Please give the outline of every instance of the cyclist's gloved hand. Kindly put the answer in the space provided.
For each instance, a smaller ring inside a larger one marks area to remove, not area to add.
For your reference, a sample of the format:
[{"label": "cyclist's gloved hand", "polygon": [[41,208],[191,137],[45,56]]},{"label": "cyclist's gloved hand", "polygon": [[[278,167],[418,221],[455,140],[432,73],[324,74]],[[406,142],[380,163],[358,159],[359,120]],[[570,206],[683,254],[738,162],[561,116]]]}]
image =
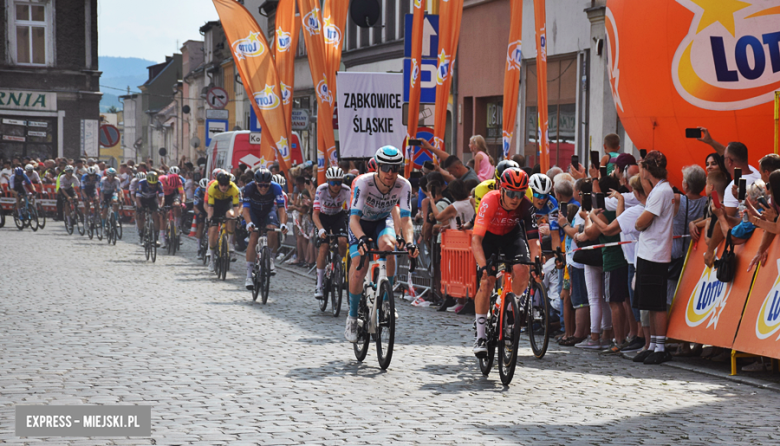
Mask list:
[{"label": "cyclist's gloved hand", "polygon": [[255,225],[253,222],[250,222],[246,224],[246,230],[250,232],[257,227]]},{"label": "cyclist's gloved hand", "polygon": [[364,255],[369,249],[369,240],[368,236],[364,235],[358,240],[358,250],[360,253],[360,255]]},{"label": "cyclist's gloved hand", "polygon": [[286,224],[281,224],[280,227],[280,229],[283,234],[287,234],[288,230],[288,228]]},{"label": "cyclist's gloved hand", "polygon": [[411,258],[416,258],[418,253],[417,247],[415,243],[411,242],[405,244],[405,247],[407,251],[408,251]]},{"label": "cyclist's gloved hand", "polygon": [[395,236],[397,237],[396,238],[397,248],[399,249],[403,249],[406,245],[406,243],[403,237],[399,234]]},{"label": "cyclist's gloved hand", "polygon": [[324,239],[326,234],[326,230],[324,228],[320,228],[322,229],[319,229],[318,234],[319,237]]}]

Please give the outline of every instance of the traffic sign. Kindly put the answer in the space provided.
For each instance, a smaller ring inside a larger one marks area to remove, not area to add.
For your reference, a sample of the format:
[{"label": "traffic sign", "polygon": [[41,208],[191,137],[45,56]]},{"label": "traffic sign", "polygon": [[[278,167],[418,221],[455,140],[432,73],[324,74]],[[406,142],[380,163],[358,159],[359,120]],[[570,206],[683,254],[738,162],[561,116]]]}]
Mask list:
[{"label": "traffic sign", "polygon": [[249,143],[254,145],[258,145],[261,144],[261,133],[256,133],[252,132],[249,136]]},{"label": "traffic sign", "polygon": [[225,120],[229,119],[229,111],[220,109],[206,109],[206,119],[218,119]]},{"label": "traffic sign", "polygon": [[309,114],[306,110],[302,109],[293,109],[292,111],[291,130],[306,130],[309,126]]},{"label": "traffic sign", "polygon": [[[422,59],[421,70],[420,74],[421,78],[420,84],[421,88],[420,103],[435,103],[436,93],[436,83],[437,59]],[[404,86],[403,90],[404,94],[403,98],[404,102],[409,102],[411,59],[405,57],[403,70],[404,74]]]},{"label": "traffic sign", "polygon": [[[439,39],[438,35],[439,29],[439,15],[425,15],[423,31],[422,58],[436,58],[438,54]],[[413,14],[405,14],[405,32],[404,57],[411,58],[412,27],[413,21]]]},{"label": "traffic sign", "polygon": [[250,123],[249,130],[253,132],[260,132],[262,131],[260,122],[255,112],[254,107],[250,107]]},{"label": "traffic sign", "polygon": [[213,108],[218,109],[223,109],[227,104],[229,100],[228,94],[223,88],[217,87],[212,87],[207,94],[207,101],[209,105]]},{"label": "traffic sign", "polygon": [[206,119],[206,146],[210,148],[212,139],[216,134],[221,133],[227,131],[228,125],[228,120],[210,120]]},{"label": "traffic sign", "polygon": [[114,126],[109,124],[105,124],[100,127],[99,138],[99,142],[101,146],[106,148],[115,146],[119,141],[121,136],[119,130]]}]

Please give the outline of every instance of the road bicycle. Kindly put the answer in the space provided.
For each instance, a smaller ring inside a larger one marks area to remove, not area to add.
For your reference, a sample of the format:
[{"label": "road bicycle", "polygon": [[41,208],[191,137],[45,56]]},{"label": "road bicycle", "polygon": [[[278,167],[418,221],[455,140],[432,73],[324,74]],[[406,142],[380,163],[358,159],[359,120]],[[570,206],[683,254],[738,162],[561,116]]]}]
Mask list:
[{"label": "road bicycle", "polygon": [[215,221],[218,225],[218,237],[215,263],[215,272],[218,278],[224,281],[231,262],[229,248],[229,239],[227,229],[227,222],[231,220],[235,221],[237,218],[229,218],[224,216]]},{"label": "road bicycle", "polygon": [[256,227],[252,230],[260,234],[257,241],[256,248],[256,257],[252,271],[253,288],[252,290],[253,302],[257,300],[258,295],[260,295],[262,304],[266,304],[269,295],[271,271],[271,260],[273,255],[268,245],[267,232],[282,232],[277,228],[258,228]]},{"label": "road bicycle", "polygon": [[151,259],[152,263],[156,262],[157,248],[157,232],[155,229],[154,219],[153,215],[157,212],[147,208],[144,211],[145,216],[143,234],[143,244],[145,251],[145,256],[147,261]]},{"label": "road bicycle", "polygon": [[[36,199],[34,203],[38,216],[38,229],[44,229],[46,222],[46,213],[40,201]],[[38,193],[37,189],[35,193]]]},{"label": "road bicycle", "polygon": [[[519,258],[511,259],[494,255],[487,261],[490,267],[504,265],[503,270],[498,272],[497,279],[502,279],[501,288],[495,290],[491,293],[485,330],[488,354],[478,358],[480,369],[484,376],[488,376],[493,366],[496,350],[498,350],[498,360],[500,378],[504,385],[510,385],[516,368],[518,345],[522,326],[539,328],[542,339],[538,338],[532,329],[527,331],[535,357],[541,359],[546,352],[548,344],[549,320],[549,306],[537,303],[538,298],[542,303],[546,303],[543,287],[533,277],[542,277],[542,265],[539,256],[532,262]],[[512,292],[512,266],[517,264],[531,265],[531,273],[528,287],[519,298]]]},{"label": "road bicycle", "polygon": [[98,200],[91,200],[90,213],[87,217],[87,221],[86,224],[87,228],[87,232],[89,239],[93,239],[93,234],[97,235],[98,240],[102,240],[103,236],[103,229],[102,222],[99,210],[99,205]]},{"label": "road bicycle", "polygon": [[69,235],[73,235],[74,229],[82,236],[86,233],[84,215],[80,209],[78,200],[75,196],[71,198],[66,196],[67,208],[64,212],[64,224]]},{"label": "road bicycle", "polygon": [[[121,225],[118,217],[118,213],[111,209],[108,213],[107,224],[106,223],[105,233],[107,240],[108,244],[112,244],[115,245],[118,237],[120,237]],[[103,208],[107,208],[110,206],[104,202],[102,206]]]},{"label": "road bicycle", "polygon": [[[368,271],[364,280],[363,289],[358,309],[358,340],[353,345],[354,352],[357,360],[362,362],[366,355],[371,338],[375,339],[378,361],[380,366],[384,371],[389,366],[392,359],[394,345],[395,327],[395,309],[393,289],[387,277],[386,257],[390,255],[408,255],[408,251],[381,251],[374,249],[366,252],[361,258],[358,270],[362,269],[368,256],[376,256],[369,262]],[[415,259],[410,259],[409,273],[413,272],[416,265]],[[381,299],[382,304],[378,305]]]},{"label": "road bicycle", "polygon": [[325,239],[329,245],[326,261],[325,271],[322,285],[323,291],[323,295],[319,303],[319,307],[322,312],[326,311],[329,299],[331,303],[332,313],[334,317],[339,317],[345,286],[344,278],[343,259],[339,252],[339,246],[338,242],[339,238],[345,238],[347,234],[327,234]]},{"label": "road bicycle", "polygon": [[175,217],[172,206],[165,206],[161,209],[163,210],[163,216],[167,216],[166,230],[167,248],[168,255],[175,255],[180,245],[180,240],[181,236],[180,232],[176,226]]},{"label": "road bicycle", "polygon": [[39,227],[38,222],[38,214],[36,206],[29,201],[35,201],[31,194],[25,194],[20,195],[20,205],[19,210],[14,210],[13,213],[15,225],[20,231],[29,226],[33,232],[37,231]]}]

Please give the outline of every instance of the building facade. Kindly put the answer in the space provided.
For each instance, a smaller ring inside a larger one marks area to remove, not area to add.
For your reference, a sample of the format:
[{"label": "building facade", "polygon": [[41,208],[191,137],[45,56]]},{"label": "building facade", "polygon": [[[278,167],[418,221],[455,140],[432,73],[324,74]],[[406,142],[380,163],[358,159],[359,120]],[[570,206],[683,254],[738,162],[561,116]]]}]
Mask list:
[{"label": "building facade", "polygon": [[100,101],[98,59],[97,0],[0,0],[0,80],[0,158],[18,155],[45,158],[60,156],[74,158],[85,154],[98,155],[97,134]]}]

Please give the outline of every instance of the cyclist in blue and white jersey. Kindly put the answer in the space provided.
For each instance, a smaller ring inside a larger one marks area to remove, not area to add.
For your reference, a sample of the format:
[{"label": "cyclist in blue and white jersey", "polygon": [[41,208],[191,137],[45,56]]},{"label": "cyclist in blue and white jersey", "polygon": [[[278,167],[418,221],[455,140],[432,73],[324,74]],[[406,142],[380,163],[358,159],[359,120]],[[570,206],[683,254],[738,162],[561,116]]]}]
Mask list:
[{"label": "cyclist in blue and white jersey", "polygon": [[29,194],[33,194],[34,190],[30,179],[21,167],[16,167],[10,178],[8,185],[9,186],[9,190],[16,199],[16,210],[21,219],[21,197]]},{"label": "cyclist in blue and white jersey", "polygon": [[[378,168],[375,173],[363,175],[354,180],[349,227],[349,247],[351,259],[349,285],[349,315],[346,322],[345,337],[351,343],[357,342],[357,313],[363,285],[363,281],[368,269],[368,261],[359,271],[360,256],[369,250],[369,239],[374,239],[379,250],[392,251],[396,249],[406,249],[412,258],[417,257],[417,248],[413,241],[413,226],[411,220],[411,186],[408,180],[398,175],[403,167],[403,154],[394,146],[384,146],[377,151],[374,158]],[[392,287],[394,276],[394,263],[390,263],[391,255],[387,263],[388,278]],[[397,239],[394,224],[394,217],[400,221],[399,233],[404,236]],[[384,295],[385,300],[393,297]]]},{"label": "cyclist in blue and white jersey", "polygon": [[117,177],[117,171],[113,168],[109,168],[105,170],[106,175],[101,180],[99,185],[102,207],[102,223],[104,227],[106,226],[108,207],[110,206],[114,212],[118,212],[119,204],[118,200],[122,193],[119,179]]},{"label": "cyclist in blue and white jersey", "polygon": [[87,172],[81,177],[81,191],[85,206],[85,215],[89,215],[93,199],[99,199],[98,188],[100,181],[100,177],[98,174],[98,166],[91,166],[87,168]]},{"label": "cyclist in blue and white jersey", "polygon": [[545,223],[540,221],[546,219],[549,226],[549,234],[551,238],[551,242],[552,250],[560,246],[561,234],[558,223],[559,206],[557,201],[552,195],[553,183],[547,175],[541,173],[537,173],[532,175],[529,181],[529,185],[533,195],[532,201],[534,208],[534,218],[538,227],[540,227],[540,235],[548,235],[543,227]]},{"label": "cyclist in blue and white jersey", "polygon": [[318,186],[313,204],[312,221],[318,230],[317,283],[315,291],[315,299],[324,299],[323,281],[325,270],[326,257],[329,247],[328,243],[325,243],[327,232],[344,235],[338,238],[339,254],[342,258],[346,252],[346,237],[349,205],[351,200],[351,189],[343,184],[344,172],[338,167],[327,168],[326,175],[327,182]]},{"label": "cyclist in blue and white jersey", "polygon": [[[163,205],[164,192],[157,173],[153,171],[146,174],[146,178],[139,182],[136,189],[136,196],[135,201],[140,223],[145,219],[145,212],[152,212],[155,228],[162,233],[161,226],[162,217],[157,211]],[[140,244],[144,244],[142,235],[143,222],[139,228],[139,234]],[[163,238],[165,234],[161,234],[156,244],[159,248],[160,244],[159,239]]]}]

